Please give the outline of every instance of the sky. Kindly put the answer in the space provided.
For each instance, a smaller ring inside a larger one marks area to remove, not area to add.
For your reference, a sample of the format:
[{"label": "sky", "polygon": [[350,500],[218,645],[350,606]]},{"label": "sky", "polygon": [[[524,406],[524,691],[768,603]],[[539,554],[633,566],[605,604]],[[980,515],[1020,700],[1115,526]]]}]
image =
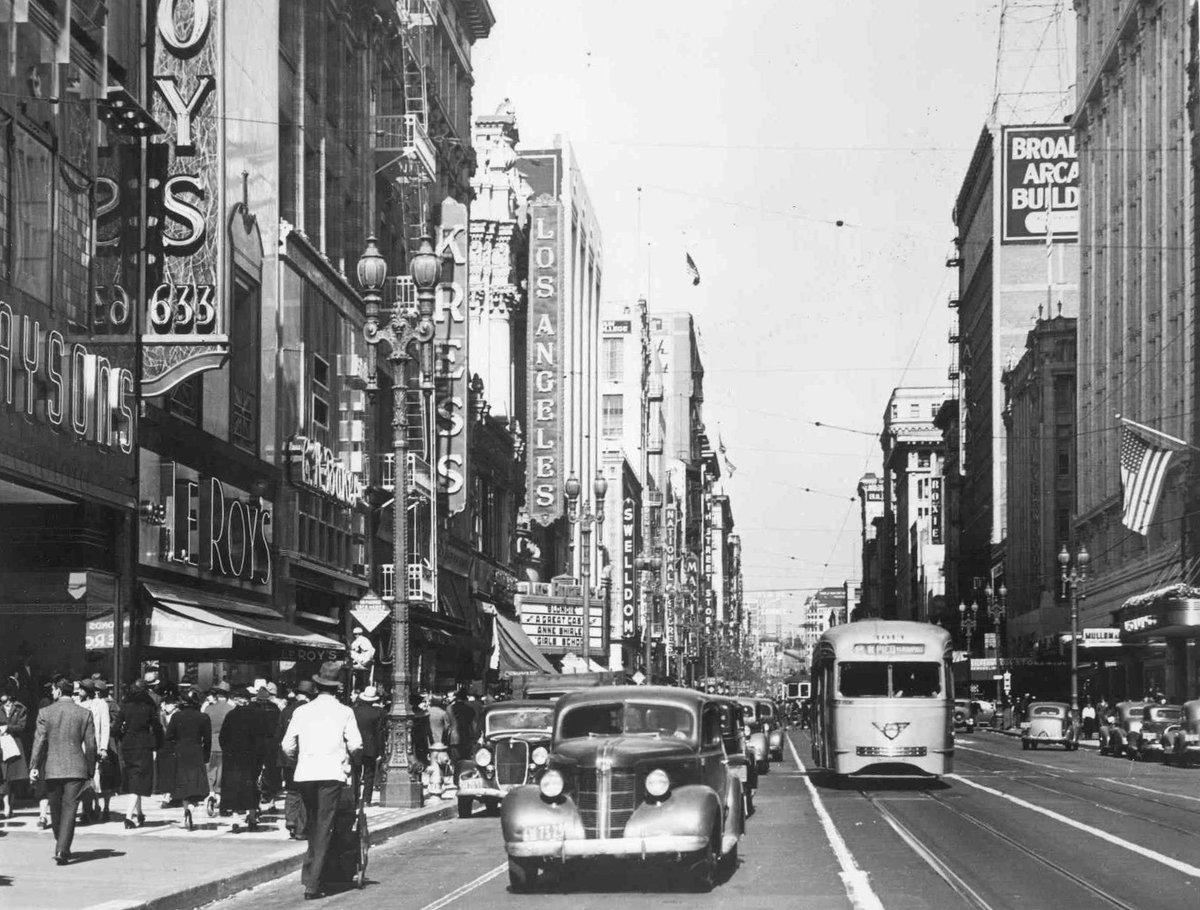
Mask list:
[{"label": "sky", "polygon": [[[704,420],[711,440],[722,440],[735,470],[723,480],[742,542],[746,599],[793,598],[798,606],[815,589],[861,575],[857,481],[867,471],[881,472],[878,436],[889,394],[896,386],[947,386],[952,268],[953,204],[976,142],[992,108],[1001,4],[981,0],[491,0],[497,25],[473,50],[475,112],[489,112],[511,98],[524,147],[544,146],[560,133],[573,144],[602,229],[604,251],[603,298],[627,302],[646,295],[652,312],[689,311],[696,317],[705,372]],[[694,257],[702,282],[694,287],[685,270],[685,249]]]}]

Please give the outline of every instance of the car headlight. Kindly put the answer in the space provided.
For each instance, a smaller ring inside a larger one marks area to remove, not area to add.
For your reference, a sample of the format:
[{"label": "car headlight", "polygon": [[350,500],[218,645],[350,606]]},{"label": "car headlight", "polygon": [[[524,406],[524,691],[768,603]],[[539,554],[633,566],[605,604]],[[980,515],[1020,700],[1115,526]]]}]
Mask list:
[{"label": "car headlight", "polygon": [[541,793],[544,797],[551,799],[555,799],[562,795],[565,784],[563,777],[557,770],[551,769],[546,771],[541,778],[539,785]]},{"label": "car headlight", "polygon": [[666,772],[660,769],[655,769],[648,774],[645,783],[645,787],[647,792],[651,797],[660,798],[666,795],[670,788],[670,779]]},{"label": "car headlight", "polygon": [[474,760],[477,765],[482,766],[489,766],[492,762],[492,753],[487,747],[482,747],[474,754]]},{"label": "car headlight", "polygon": [[533,751],[531,755],[531,759],[534,765],[541,766],[547,763],[549,754],[547,749],[542,746],[538,746]]}]

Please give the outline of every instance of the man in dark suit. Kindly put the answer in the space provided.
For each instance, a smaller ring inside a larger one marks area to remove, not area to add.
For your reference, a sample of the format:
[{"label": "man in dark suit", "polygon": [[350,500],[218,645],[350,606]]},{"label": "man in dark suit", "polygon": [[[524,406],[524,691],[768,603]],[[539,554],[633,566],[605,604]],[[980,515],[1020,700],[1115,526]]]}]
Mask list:
[{"label": "man in dark suit", "polygon": [[377,768],[383,747],[384,723],[385,713],[379,705],[379,696],[375,686],[368,686],[358,697],[353,710],[363,745],[360,779],[360,797],[367,806],[372,803]]},{"label": "man in dark suit", "polygon": [[55,701],[38,713],[36,731],[30,758],[30,779],[44,779],[56,843],[54,858],[57,864],[64,865],[69,861],[79,799],[85,783],[94,773],[97,754],[97,746],[92,712],[73,702],[74,681],[60,674],[53,683]]}]

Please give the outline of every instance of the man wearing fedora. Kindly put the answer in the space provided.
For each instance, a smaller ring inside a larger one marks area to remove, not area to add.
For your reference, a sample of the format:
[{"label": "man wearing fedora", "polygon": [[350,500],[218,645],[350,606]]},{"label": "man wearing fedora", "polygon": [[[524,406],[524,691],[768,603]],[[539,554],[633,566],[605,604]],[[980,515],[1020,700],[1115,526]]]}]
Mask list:
[{"label": "man wearing fedora", "polygon": [[366,805],[370,805],[373,798],[377,768],[383,749],[385,711],[379,706],[380,697],[375,686],[368,686],[358,697],[353,709],[354,714],[363,743],[361,769],[358,782],[359,796]]},{"label": "man wearing fedora", "polygon": [[69,861],[75,826],[77,806],[86,781],[92,777],[96,766],[97,746],[92,712],[73,702],[74,683],[68,676],[60,675],[53,683],[54,702],[39,712],[30,759],[30,778],[35,781],[40,777],[44,780],[53,830],[56,838],[54,859],[57,864],[64,865]]},{"label": "man wearing fedora", "polygon": [[208,816],[215,816],[218,811],[223,763],[223,755],[220,744],[220,733],[226,717],[235,707],[229,700],[232,689],[227,681],[217,681],[210,687],[209,694],[212,700],[203,706],[202,711],[209,717],[212,729],[210,756],[207,766],[207,772],[210,793],[206,801],[206,808]]},{"label": "man wearing fedora", "polygon": [[282,742],[283,753],[296,762],[293,778],[302,798],[309,823],[308,850],[302,871],[305,899],[313,899],[322,896],[321,880],[334,833],[337,809],[348,797],[353,765],[362,754],[363,744],[353,710],[337,701],[335,694],[341,685],[336,676],[324,669],[312,678],[319,694],[313,701],[296,708]]}]

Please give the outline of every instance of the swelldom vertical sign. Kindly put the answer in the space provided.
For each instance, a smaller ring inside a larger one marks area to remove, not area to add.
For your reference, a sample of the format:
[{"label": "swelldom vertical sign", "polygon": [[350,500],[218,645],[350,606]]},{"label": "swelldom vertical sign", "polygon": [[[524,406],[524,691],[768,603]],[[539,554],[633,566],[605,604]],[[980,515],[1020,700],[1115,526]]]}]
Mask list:
[{"label": "swelldom vertical sign", "polygon": [[562,205],[549,196],[540,196],[531,206],[530,260],[529,271],[531,290],[529,295],[527,384],[528,394],[527,506],[532,519],[545,527],[562,515],[564,502],[563,425],[563,358],[561,265],[562,253]]},{"label": "swelldom vertical sign", "polygon": [[220,367],[228,355],[227,299],[222,274],[223,151],[221,22],[222,0],[156,0],[153,27],[153,116],[166,127],[165,143],[169,151],[163,195],[164,224],[150,230],[162,231],[162,263],[147,263],[154,280],[149,285],[145,308],[142,394],[149,396],[160,395],[195,373]]}]

